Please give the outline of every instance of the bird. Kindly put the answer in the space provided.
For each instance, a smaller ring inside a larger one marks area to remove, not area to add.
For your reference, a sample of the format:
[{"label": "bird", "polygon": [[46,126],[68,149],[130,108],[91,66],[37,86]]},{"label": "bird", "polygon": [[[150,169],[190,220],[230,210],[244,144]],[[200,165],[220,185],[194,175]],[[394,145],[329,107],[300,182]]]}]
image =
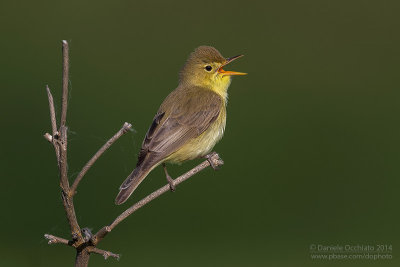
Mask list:
[{"label": "bird", "polygon": [[247,73],[223,70],[223,67],[244,55],[240,55],[228,58],[223,57],[217,49],[211,46],[200,46],[192,52],[179,73],[179,85],[164,100],[158,110],[145,136],[138,156],[138,160],[135,168],[118,189],[120,190],[115,200],[116,205],[124,203],[138,186],[155,167],[162,165],[171,191],[175,190],[174,181],[168,173],[165,163],[179,164],[186,161],[202,157],[208,159],[212,167],[214,167],[210,158],[211,152],[216,143],[221,139],[224,133],[226,122],[226,107],[228,99],[228,88],[231,83],[231,77],[237,75],[246,75]]}]

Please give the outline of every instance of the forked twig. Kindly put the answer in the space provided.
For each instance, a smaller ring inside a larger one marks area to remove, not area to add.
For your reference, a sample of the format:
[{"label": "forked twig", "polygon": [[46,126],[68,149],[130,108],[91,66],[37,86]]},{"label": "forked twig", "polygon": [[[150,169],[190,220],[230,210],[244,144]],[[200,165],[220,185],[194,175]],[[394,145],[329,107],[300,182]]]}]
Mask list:
[{"label": "forked twig", "polygon": [[[103,145],[97,152],[86,164],[76,178],[71,187],[68,180],[67,155],[67,144],[68,144],[66,120],[67,116],[68,96],[69,70],[69,50],[68,41],[62,41],[63,63],[62,102],[60,125],[57,129],[56,115],[54,105],[54,100],[48,85],[46,88],[49,104],[52,134],[46,133],[43,137],[54,145],[59,171],[60,183],[62,200],[64,208],[69,225],[72,238],[69,240],[48,234],[44,234],[49,244],[62,244],[74,247],[76,250],[75,266],[84,267],[88,265],[90,254],[94,253],[102,255],[105,259],[112,257],[119,259],[119,255],[96,247],[100,241],[120,223],[137,210],[161,195],[170,190],[169,184],[163,186],[138,202],[126,210],[120,215],[109,225],[102,228],[93,236],[92,233],[85,228],[81,229],[78,223],[75,211],[73,199],[79,184],[88,171],[102,154],[118,139],[132,128],[131,124],[125,123],[120,130]],[[210,158],[174,180],[174,184],[177,185],[188,179],[211,164],[215,167],[224,163],[215,152]]]}]

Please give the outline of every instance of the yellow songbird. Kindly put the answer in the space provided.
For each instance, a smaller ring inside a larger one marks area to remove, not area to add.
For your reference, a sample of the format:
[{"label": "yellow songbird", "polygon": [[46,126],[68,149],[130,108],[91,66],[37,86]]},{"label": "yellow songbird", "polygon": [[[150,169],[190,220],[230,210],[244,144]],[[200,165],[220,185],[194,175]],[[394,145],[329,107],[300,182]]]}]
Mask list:
[{"label": "yellow songbird", "polygon": [[222,138],[226,123],[226,117],[227,91],[230,84],[232,75],[245,75],[245,73],[224,70],[223,67],[243,55],[225,58],[214,48],[210,46],[200,46],[190,55],[180,73],[178,87],[168,95],[161,105],[143,141],[136,167],[120,187],[120,191],[116,198],[115,203],[119,205],[125,202],[137,187],[149,173],[153,169],[158,165],[163,164],[166,176],[172,190],[174,190],[174,184],[166,169],[165,163],[179,163],[201,157],[207,157],[217,142]]}]

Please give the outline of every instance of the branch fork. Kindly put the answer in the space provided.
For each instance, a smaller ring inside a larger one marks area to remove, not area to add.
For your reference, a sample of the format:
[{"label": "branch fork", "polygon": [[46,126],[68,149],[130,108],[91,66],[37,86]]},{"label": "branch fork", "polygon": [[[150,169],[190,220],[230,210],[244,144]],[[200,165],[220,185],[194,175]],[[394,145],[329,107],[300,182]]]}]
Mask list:
[{"label": "branch fork", "polygon": [[[123,212],[110,224],[101,228],[94,236],[88,228],[80,228],[76,217],[73,199],[79,185],[85,175],[103,153],[116,141],[123,135],[132,129],[132,125],[126,122],[122,125],[121,129],[114,134],[94,155],[84,166],[70,187],[68,178],[67,159],[68,140],[67,135],[68,129],[66,125],[68,101],[69,59],[69,46],[67,41],[62,40],[63,65],[62,98],[60,125],[58,128],[57,123],[53,97],[50,88],[46,85],[46,89],[49,103],[50,117],[52,132],[44,134],[44,138],[53,145],[59,169],[59,173],[62,201],[70,229],[72,239],[69,240],[49,234],[43,236],[48,240],[48,244],[64,244],[75,248],[77,252],[75,262],[75,266],[88,266],[89,259],[91,253],[100,254],[106,259],[112,257],[118,260],[121,255],[97,248],[98,243],[121,222],[140,208],[171,189],[168,183],[147,196]],[[178,185],[209,166],[215,169],[219,166],[223,165],[223,162],[217,153],[214,152],[209,155],[205,161],[184,174],[173,180],[174,185]]]}]

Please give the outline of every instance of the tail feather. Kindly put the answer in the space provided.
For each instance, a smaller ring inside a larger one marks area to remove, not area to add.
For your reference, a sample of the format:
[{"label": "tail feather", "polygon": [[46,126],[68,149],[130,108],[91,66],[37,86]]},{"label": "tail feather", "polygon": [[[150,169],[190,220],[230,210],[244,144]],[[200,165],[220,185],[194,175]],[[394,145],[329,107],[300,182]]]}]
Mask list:
[{"label": "tail feather", "polygon": [[145,178],[151,170],[144,170],[139,166],[132,171],[132,172],[122,184],[119,189],[120,189],[120,191],[117,196],[115,200],[115,204],[119,205],[125,202],[130,196],[133,192]]}]

